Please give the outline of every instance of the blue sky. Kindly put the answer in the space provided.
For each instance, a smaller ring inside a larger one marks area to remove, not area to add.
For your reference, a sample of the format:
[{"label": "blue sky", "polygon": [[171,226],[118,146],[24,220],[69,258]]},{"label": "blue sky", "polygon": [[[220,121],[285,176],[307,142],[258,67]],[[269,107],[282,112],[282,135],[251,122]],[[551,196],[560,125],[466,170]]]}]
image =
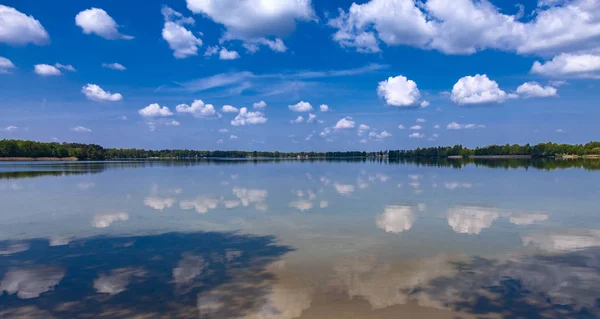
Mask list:
[{"label": "blue sky", "polygon": [[[370,150],[410,148],[461,143],[468,146],[511,143],[536,143],[546,141],[582,143],[598,138],[600,51],[600,0],[481,1],[458,0],[449,5],[447,1],[378,0],[360,1],[291,0],[287,1],[248,0],[72,1],[3,0],[0,4],[0,138],[8,138],[95,143],[110,147],[276,150]],[[262,100],[267,107],[253,107]],[[321,105],[328,105],[326,113],[320,110]]]}]

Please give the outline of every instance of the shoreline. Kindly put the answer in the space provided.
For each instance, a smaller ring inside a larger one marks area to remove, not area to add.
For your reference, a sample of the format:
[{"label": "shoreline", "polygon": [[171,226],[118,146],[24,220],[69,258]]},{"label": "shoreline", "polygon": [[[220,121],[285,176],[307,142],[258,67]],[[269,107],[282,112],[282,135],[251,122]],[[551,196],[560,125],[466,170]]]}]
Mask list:
[{"label": "shoreline", "polygon": [[55,157],[0,157],[0,162],[14,162],[35,161],[78,161],[79,159],[75,157],[67,157],[63,158]]}]

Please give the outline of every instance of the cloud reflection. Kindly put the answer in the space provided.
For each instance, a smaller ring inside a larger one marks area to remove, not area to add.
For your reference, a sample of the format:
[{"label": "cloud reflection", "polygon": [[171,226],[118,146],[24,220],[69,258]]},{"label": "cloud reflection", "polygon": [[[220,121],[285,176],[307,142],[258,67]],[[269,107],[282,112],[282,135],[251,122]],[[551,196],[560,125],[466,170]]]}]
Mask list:
[{"label": "cloud reflection", "polygon": [[500,214],[496,209],[476,206],[459,206],[457,207],[453,207],[448,210],[447,219],[449,224],[455,232],[469,234],[479,234],[482,230],[490,227],[495,220],[499,218]]},{"label": "cloud reflection", "polygon": [[399,233],[403,231],[409,230],[413,225],[416,219],[414,214],[415,208],[411,206],[391,205],[385,207],[384,212],[380,214],[376,217],[376,223],[377,227],[387,232],[392,233]]},{"label": "cloud reflection", "polygon": [[17,294],[18,297],[22,299],[29,299],[38,297],[43,293],[52,290],[62,279],[65,273],[62,268],[51,266],[35,266],[33,267],[29,267],[9,270],[4,276],[0,284],[0,290],[5,291],[9,294]]},{"label": "cloud reflection", "polygon": [[126,221],[129,219],[129,215],[125,212],[115,212],[113,213],[104,213],[98,214],[93,217],[92,223],[93,227],[98,228],[106,228],[110,226],[113,222],[122,221]]}]

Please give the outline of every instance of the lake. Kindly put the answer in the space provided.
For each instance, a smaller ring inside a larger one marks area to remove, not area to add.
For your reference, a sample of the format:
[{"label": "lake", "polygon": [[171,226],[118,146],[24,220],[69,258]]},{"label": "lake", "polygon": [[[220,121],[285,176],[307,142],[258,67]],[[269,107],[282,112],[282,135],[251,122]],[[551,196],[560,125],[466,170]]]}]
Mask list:
[{"label": "lake", "polygon": [[338,318],[595,318],[600,316],[600,173],[597,162],[515,161],[415,161],[395,163],[384,161],[148,161],[144,162],[0,163],[0,318],[253,318],[257,319]]}]

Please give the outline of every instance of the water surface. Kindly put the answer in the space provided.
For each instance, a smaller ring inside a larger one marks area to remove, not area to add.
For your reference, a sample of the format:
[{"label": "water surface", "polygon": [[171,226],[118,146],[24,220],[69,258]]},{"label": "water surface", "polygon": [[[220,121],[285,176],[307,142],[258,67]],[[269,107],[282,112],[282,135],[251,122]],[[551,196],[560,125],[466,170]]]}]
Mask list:
[{"label": "water surface", "polygon": [[0,318],[368,318],[595,318],[600,315],[600,188],[597,162],[513,161],[430,161],[395,163],[380,161],[263,161],[0,163],[0,306]]}]

